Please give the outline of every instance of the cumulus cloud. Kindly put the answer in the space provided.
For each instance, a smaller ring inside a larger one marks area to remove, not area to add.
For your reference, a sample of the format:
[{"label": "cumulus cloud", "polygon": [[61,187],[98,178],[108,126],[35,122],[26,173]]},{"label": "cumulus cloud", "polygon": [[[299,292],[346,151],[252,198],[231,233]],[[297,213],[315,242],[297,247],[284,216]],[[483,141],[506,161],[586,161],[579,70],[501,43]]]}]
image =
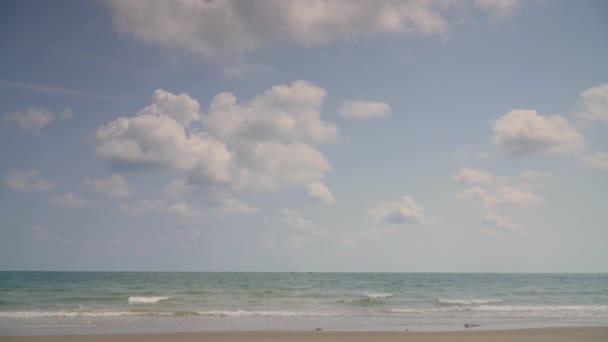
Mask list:
[{"label": "cumulus cloud", "polygon": [[584,108],[582,112],[578,114],[583,120],[593,121],[608,122],[608,83],[591,88],[584,91],[580,94],[582,104]]},{"label": "cumulus cloud", "polygon": [[7,113],[2,117],[0,121],[11,123],[18,125],[22,131],[30,131],[38,133],[45,127],[55,121],[58,117],[65,120],[73,119],[73,113],[68,107],[64,111],[57,115],[54,114],[45,107],[31,107],[26,110]]},{"label": "cumulus cloud", "polygon": [[224,75],[229,79],[238,79],[243,78],[247,76],[260,73],[264,73],[273,72],[274,68],[269,65],[261,63],[254,63],[240,62],[224,67]]},{"label": "cumulus cloud", "polygon": [[178,202],[167,206],[167,210],[172,214],[184,217],[193,217],[200,216],[201,214],[199,210],[195,209],[185,202]]},{"label": "cumulus cloud", "polygon": [[46,226],[35,225],[33,226],[32,227],[32,237],[37,240],[60,240],[61,238],[59,235],[49,230]]},{"label": "cumulus cloud", "polygon": [[535,110],[512,110],[499,119],[495,121],[493,128],[494,134],[492,138],[492,142],[502,149],[513,154],[533,154],[537,153],[542,154],[577,154],[582,150],[585,144],[583,136],[579,133],[577,129],[570,124],[567,119],[557,115],[549,116],[545,116],[539,115]]},{"label": "cumulus cloud", "polygon": [[294,228],[300,231],[297,235],[290,237],[287,242],[287,245],[291,247],[303,247],[303,245],[307,243],[328,235],[327,231],[319,228],[318,226],[308,219],[303,217],[298,211],[284,208],[282,212],[281,222],[289,227]]},{"label": "cumulus cloud", "polygon": [[420,223],[425,223],[426,221],[424,214],[424,208],[416,203],[414,200],[407,196],[406,196],[400,201],[382,203],[369,211],[374,221],[395,224]]},{"label": "cumulus cloud", "polygon": [[333,195],[329,189],[322,183],[318,182],[313,182],[308,187],[308,195],[311,199],[319,201],[327,205],[331,205],[335,203],[335,199]]},{"label": "cumulus cloud", "polygon": [[587,165],[593,168],[605,170],[608,170],[608,153],[596,151],[596,152],[582,155],[578,157]]},{"label": "cumulus cloud", "polygon": [[387,103],[383,102],[376,102],[357,100],[352,101],[345,101],[339,111],[339,114],[344,117],[351,119],[363,120],[383,118],[390,116],[391,112],[391,108]]},{"label": "cumulus cloud", "polygon": [[[326,96],[325,90],[306,81],[297,81],[289,85],[276,86],[244,103],[239,103],[233,94],[221,93],[214,97],[205,116],[201,116],[198,102],[185,93],[175,95],[162,90],[155,91],[152,103],[132,117],[121,117],[102,126],[97,131],[96,153],[118,167],[129,167],[134,169],[163,168],[180,172],[183,178],[167,187],[164,192],[171,198],[177,198],[201,185],[222,190],[215,193],[249,190],[278,190],[285,186],[307,186],[321,181],[331,168],[328,161],[315,145],[336,140],[340,136],[336,126],[321,119],[321,108]],[[224,197],[226,212],[252,212],[256,210],[232,197]]]},{"label": "cumulus cloud", "polygon": [[145,214],[149,212],[157,212],[166,209],[165,203],[160,200],[156,200],[142,199],[130,205],[125,203],[121,203],[119,207],[122,212],[127,214],[134,215],[138,215]]},{"label": "cumulus cloud", "polygon": [[67,108],[60,114],[60,118],[65,120],[69,120],[73,118],[74,116],[74,114],[71,109]]},{"label": "cumulus cloud", "polygon": [[89,201],[84,198],[74,194],[74,193],[69,192],[64,194],[58,195],[51,199],[51,203],[60,206],[70,208],[80,208],[85,207],[89,205]]},{"label": "cumulus cloud", "polygon": [[21,130],[26,131],[31,131],[38,132],[44,127],[53,122],[55,118],[53,114],[47,109],[43,107],[31,107],[26,110],[21,112],[12,112],[7,114],[3,116],[2,121],[17,124]]},{"label": "cumulus cloud", "polygon": [[212,204],[212,208],[222,214],[251,214],[255,213],[259,211],[259,209],[251,206],[247,203],[228,194],[223,195],[216,195],[212,196],[211,200]]},{"label": "cumulus cloud", "polygon": [[519,8],[520,4],[520,0],[475,0],[477,7],[490,14],[491,16],[501,18],[507,17],[511,15]]},{"label": "cumulus cloud", "polygon": [[490,184],[494,182],[495,178],[493,175],[485,171],[473,169],[468,167],[462,167],[457,174],[453,176],[453,180],[454,179],[460,182],[477,185],[480,184]]},{"label": "cumulus cloud", "polygon": [[493,16],[506,17],[515,11],[517,0],[487,0],[467,1],[441,0],[419,1],[379,0],[374,1],[322,0],[305,1],[259,0],[246,1],[230,0],[217,1],[197,0],[167,2],[159,1],[137,1],[111,0],[105,2],[110,10],[114,24],[118,30],[145,42],[167,48],[178,48],[213,58],[239,56],[257,49],[278,44],[284,44],[308,47],[329,44],[335,42],[349,42],[388,35],[415,34],[445,36],[448,28],[448,19],[453,13],[474,8]]},{"label": "cumulus cloud", "polygon": [[13,169],[6,174],[4,178],[4,183],[8,186],[15,190],[29,192],[36,192],[49,191],[55,188],[55,184],[54,183],[44,178],[37,169],[33,169],[27,170]]},{"label": "cumulus cloud", "polygon": [[187,194],[189,194],[198,191],[198,186],[189,183],[184,179],[177,179],[164,187],[163,192],[165,196],[171,199],[177,199],[182,197]]},{"label": "cumulus cloud", "polygon": [[221,139],[239,142],[252,141],[304,142],[315,143],[322,143],[336,140],[338,136],[338,130],[334,124],[325,122],[320,119],[321,114],[320,110],[327,95],[324,89],[305,81],[297,81],[289,85],[274,86],[263,94],[257,96],[252,100],[243,104],[238,104],[235,96],[226,92],[216,95],[211,103],[208,114],[203,120],[209,131],[215,136]]},{"label": "cumulus cloud", "polygon": [[523,232],[523,226],[514,223],[512,218],[498,213],[498,210],[505,207],[518,207],[523,208],[532,206],[540,202],[541,199],[535,194],[529,191],[522,190],[517,187],[532,187],[541,184],[551,176],[545,172],[534,170],[523,170],[519,175],[512,177],[497,176],[485,171],[476,170],[463,167],[457,175],[453,176],[454,180],[465,183],[472,186],[456,193],[456,198],[463,200],[469,200],[480,204],[483,219],[483,223],[488,227],[481,229],[481,231],[492,234],[504,232]]},{"label": "cumulus cloud", "polygon": [[91,187],[95,191],[101,194],[114,198],[126,198],[130,196],[130,191],[128,183],[126,179],[122,176],[118,174],[114,174],[107,178],[86,180],[85,184]]},{"label": "cumulus cloud", "polygon": [[461,199],[469,199],[478,201],[486,208],[503,205],[510,206],[516,206],[525,207],[533,205],[539,202],[540,200],[535,194],[506,186],[500,186],[494,191],[489,191],[478,186],[475,186],[464,190],[456,195]]}]

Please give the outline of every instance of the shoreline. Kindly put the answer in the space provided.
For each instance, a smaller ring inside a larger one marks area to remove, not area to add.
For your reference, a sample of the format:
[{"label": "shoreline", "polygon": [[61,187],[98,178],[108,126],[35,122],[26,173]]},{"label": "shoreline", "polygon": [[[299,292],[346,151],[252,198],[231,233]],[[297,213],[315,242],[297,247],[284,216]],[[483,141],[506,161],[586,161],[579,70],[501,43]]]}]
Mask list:
[{"label": "shoreline", "polygon": [[386,342],[401,341],[424,342],[452,341],[481,342],[485,341],[492,342],[514,341],[559,342],[573,341],[590,342],[608,341],[608,326],[598,326],[594,327],[569,327],[493,330],[485,330],[421,332],[346,332],[324,331],[300,331],[286,332],[282,331],[246,332],[242,331],[153,333],[104,334],[88,335],[53,335],[31,336],[0,336],[0,341],[31,342],[57,342],[61,341],[108,342],[138,342],[151,341],[155,342],[168,341],[186,342],[203,341],[232,342],[257,341],[282,341],[295,342],[312,341],[335,342],[366,342],[371,341]]}]

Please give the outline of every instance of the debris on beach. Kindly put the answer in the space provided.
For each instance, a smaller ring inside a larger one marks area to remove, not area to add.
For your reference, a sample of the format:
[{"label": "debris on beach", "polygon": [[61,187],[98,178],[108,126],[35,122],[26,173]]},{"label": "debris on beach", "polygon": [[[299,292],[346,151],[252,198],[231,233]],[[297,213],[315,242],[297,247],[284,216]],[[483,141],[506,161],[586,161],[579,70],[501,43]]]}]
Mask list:
[{"label": "debris on beach", "polygon": [[465,328],[469,328],[481,326],[481,325],[473,323],[465,323],[464,326]]}]

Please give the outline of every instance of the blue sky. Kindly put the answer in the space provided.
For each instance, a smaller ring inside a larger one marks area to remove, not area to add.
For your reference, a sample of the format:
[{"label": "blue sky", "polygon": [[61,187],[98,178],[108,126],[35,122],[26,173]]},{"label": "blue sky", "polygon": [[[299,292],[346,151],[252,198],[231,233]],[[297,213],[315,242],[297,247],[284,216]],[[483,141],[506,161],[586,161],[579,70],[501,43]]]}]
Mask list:
[{"label": "blue sky", "polygon": [[487,272],[607,272],[608,248],[607,212],[608,174],[608,5],[603,1],[522,1],[512,0],[377,2],[323,1],[198,1],[185,2],[121,1],[11,1],[0,4],[0,176],[0,270],[346,271]]}]

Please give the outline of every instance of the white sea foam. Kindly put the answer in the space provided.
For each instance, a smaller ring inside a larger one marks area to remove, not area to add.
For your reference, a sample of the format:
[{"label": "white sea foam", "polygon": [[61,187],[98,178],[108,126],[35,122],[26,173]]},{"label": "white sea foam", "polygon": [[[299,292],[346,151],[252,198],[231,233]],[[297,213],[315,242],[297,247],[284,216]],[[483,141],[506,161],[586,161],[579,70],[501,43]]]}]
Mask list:
[{"label": "white sea foam", "polygon": [[133,304],[152,304],[157,303],[161,301],[170,299],[170,297],[162,297],[158,296],[154,297],[135,297],[133,296],[128,298],[128,303]]},{"label": "white sea foam", "polygon": [[374,292],[365,292],[360,294],[367,297],[371,299],[378,299],[389,298],[395,295],[392,293]]},{"label": "white sea foam", "polygon": [[476,311],[485,311],[508,312],[542,312],[565,311],[588,312],[603,312],[608,313],[608,305],[572,305],[566,306],[562,305],[546,306],[500,306],[483,305],[479,306],[470,308],[471,310]]},{"label": "white sea foam", "polygon": [[395,308],[387,309],[386,312],[400,314],[405,314],[453,312],[461,312],[465,311],[469,312],[520,313],[526,314],[543,313],[572,313],[595,314],[608,314],[608,305],[580,305],[566,306],[562,305],[548,306],[531,306],[521,305],[517,306],[489,305],[481,305],[477,306],[449,306],[441,308],[411,308],[407,309],[403,308]]},{"label": "white sea foam", "polygon": [[74,317],[103,317],[126,316],[133,316],[142,315],[143,313],[134,312],[128,311],[103,311],[91,312],[69,311],[10,311],[8,312],[0,312],[0,318],[33,318]]},{"label": "white sea foam", "polygon": [[228,311],[218,310],[213,311],[201,311],[197,313],[204,316],[234,316],[238,317],[243,316],[264,316],[287,317],[324,317],[343,316],[343,313],[331,312],[307,312],[285,311],[277,311],[255,310],[251,311],[243,310]]},{"label": "white sea foam", "polygon": [[500,303],[504,301],[501,299],[452,299],[438,298],[435,300],[437,304],[442,305],[482,305],[487,304]]}]

